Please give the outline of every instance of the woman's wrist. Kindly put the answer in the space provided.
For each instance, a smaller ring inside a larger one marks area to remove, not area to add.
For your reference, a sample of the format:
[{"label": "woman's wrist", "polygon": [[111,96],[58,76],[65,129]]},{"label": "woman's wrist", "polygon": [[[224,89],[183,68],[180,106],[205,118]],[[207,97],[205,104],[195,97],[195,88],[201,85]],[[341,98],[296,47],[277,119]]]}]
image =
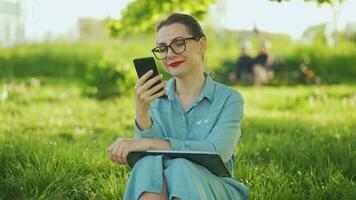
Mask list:
[{"label": "woman's wrist", "polygon": [[149,115],[147,114],[143,115],[138,115],[137,113],[135,119],[137,124],[141,130],[145,130],[151,128],[153,123]]}]

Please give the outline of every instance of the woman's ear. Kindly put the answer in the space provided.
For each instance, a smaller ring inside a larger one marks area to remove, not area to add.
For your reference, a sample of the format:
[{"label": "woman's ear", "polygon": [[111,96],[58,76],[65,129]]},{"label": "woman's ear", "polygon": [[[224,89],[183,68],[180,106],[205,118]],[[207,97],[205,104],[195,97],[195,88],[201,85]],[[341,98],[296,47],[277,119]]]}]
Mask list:
[{"label": "woman's ear", "polygon": [[201,37],[199,41],[199,48],[200,54],[204,55],[207,48],[207,41],[206,37]]}]

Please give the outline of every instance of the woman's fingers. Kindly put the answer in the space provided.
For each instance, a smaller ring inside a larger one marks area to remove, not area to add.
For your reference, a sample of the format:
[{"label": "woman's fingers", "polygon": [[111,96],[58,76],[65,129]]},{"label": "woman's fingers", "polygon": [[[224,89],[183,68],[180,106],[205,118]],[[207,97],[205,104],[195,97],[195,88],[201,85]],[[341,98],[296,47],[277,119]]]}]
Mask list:
[{"label": "woman's fingers", "polygon": [[161,83],[146,91],[146,94],[145,92],[144,96],[148,96],[149,97],[156,93],[158,91],[163,88],[164,89],[166,85],[167,81],[165,81]]},{"label": "woman's fingers", "polygon": [[119,151],[120,151],[120,140],[119,142],[115,142],[115,145],[112,152],[111,153],[112,159],[113,157],[114,162],[118,163],[121,158],[120,158],[117,156]]},{"label": "woman's fingers", "polygon": [[119,139],[116,143],[115,141],[115,145],[111,153],[111,155],[112,161],[118,164],[126,164],[127,162],[126,158],[129,152],[129,146],[128,144],[130,141],[122,139]]},{"label": "woman's fingers", "polygon": [[[139,88],[139,90],[137,94],[137,98],[138,102],[142,103],[144,105],[148,105],[153,99],[157,98],[157,95],[154,95],[156,96],[152,98],[152,95],[161,89],[164,88],[167,82],[167,81],[162,82],[159,84],[149,89],[144,89],[151,86],[151,84],[153,84],[157,82],[159,77],[156,77],[156,79],[152,79],[147,82],[142,88]],[[165,94],[165,90],[163,90],[158,97],[159,97]]]},{"label": "woman's fingers", "polygon": [[128,154],[132,151],[145,151],[149,149],[149,143],[148,139],[144,139],[142,138],[140,139],[119,139],[112,145],[107,149],[108,153],[109,156],[112,161],[118,164],[127,164],[127,158]]},{"label": "woman's fingers", "polygon": [[150,101],[154,101],[153,100],[162,96],[165,94],[166,94],[166,89],[161,90],[163,91],[158,92],[158,93],[151,96],[146,100]]},{"label": "woman's fingers", "polygon": [[122,157],[123,164],[127,164],[127,157],[130,151],[126,148],[126,149],[123,150]]},{"label": "woman's fingers", "polygon": [[153,73],[152,69],[150,71],[141,77],[137,83],[135,87],[136,105],[136,112],[139,113],[147,114],[148,110],[149,110],[152,99],[150,96],[156,92],[160,89],[161,89],[164,84],[158,84],[157,88],[156,85],[153,88],[152,86],[161,80],[163,76],[160,74],[152,78],[150,78]]},{"label": "woman's fingers", "polygon": [[124,149],[123,147],[120,147],[117,152],[116,155],[118,165],[119,164],[124,164],[122,156]]},{"label": "woman's fingers", "polygon": [[158,75],[151,79],[146,82],[139,88],[137,93],[140,94],[145,93],[145,91],[149,90],[151,86],[160,80],[163,76],[161,73],[160,75]]},{"label": "woman's fingers", "polygon": [[147,72],[138,80],[138,85],[141,86],[146,82],[153,73],[153,71],[151,70]]}]

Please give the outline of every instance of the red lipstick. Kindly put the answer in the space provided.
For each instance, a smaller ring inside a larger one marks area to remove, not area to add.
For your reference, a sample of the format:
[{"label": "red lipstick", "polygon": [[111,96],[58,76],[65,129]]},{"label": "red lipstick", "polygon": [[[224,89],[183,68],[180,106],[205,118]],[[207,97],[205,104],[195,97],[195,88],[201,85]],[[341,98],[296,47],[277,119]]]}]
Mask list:
[{"label": "red lipstick", "polygon": [[173,62],[169,64],[168,65],[168,66],[173,68],[178,66],[185,61],[176,61],[174,62]]}]

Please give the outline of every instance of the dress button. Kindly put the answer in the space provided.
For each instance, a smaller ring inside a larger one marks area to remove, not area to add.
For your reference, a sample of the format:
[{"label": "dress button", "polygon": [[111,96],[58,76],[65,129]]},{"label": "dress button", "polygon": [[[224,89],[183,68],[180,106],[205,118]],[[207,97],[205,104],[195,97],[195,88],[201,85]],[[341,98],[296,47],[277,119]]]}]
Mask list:
[{"label": "dress button", "polygon": [[182,116],[182,119],[185,119],[185,116]]}]

